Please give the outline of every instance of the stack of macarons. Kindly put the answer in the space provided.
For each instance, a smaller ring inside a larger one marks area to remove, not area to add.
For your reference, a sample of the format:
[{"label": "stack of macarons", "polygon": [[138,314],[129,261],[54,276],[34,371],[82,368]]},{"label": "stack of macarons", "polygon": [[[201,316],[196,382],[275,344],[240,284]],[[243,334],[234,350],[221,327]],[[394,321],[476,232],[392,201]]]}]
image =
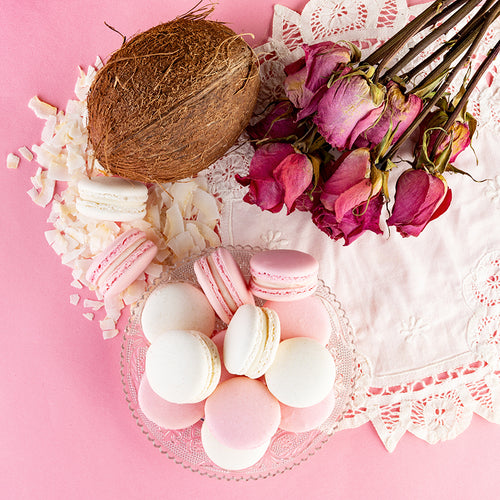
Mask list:
[{"label": "stack of macarons", "polygon": [[[124,228],[109,246],[93,257],[91,264],[86,274],[86,278],[91,288],[95,289],[99,297],[106,299],[118,295],[136,280],[153,260],[158,250],[155,244],[149,240],[144,232],[134,228],[128,230]],[[119,177],[98,176],[91,178],[83,178],[77,183],[78,195],[76,199],[76,209],[81,216],[99,221],[111,221],[119,223],[143,219],[146,214],[146,208],[148,197],[148,189],[145,184]]]},{"label": "stack of macarons", "polygon": [[[321,298],[314,294],[318,281],[318,262],[311,255],[294,250],[267,250],[254,254],[249,261],[250,279],[248,284],[231,252],[221,246],[195,262],[194,271],[200,288],[188,282],[168,282],[153,290],[145,301],[141,315],[143,333],[150,343],[146,356],[145,371],[138,393],[140,407],[147,418],[161,427],[172,429],[186,428],[202,419],[201,440],[208,457],[218,466],[227,470],[238,470],[252,466],[264,456],[272,437],[278,429],[293,432],[306,432],[319,426],[331,415],[335,404],[334,385],[336,373],[335,361],[327,347],[331,332],[330,316]],[[227,326],[215,331],[216,316]]]}]

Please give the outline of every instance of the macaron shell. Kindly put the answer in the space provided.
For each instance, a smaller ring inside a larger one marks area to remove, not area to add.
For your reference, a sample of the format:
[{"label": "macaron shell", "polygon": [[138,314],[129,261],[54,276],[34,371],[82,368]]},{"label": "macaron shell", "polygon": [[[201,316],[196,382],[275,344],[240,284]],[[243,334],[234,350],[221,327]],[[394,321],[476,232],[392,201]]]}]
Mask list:
[{"label": "macaron shell", "polygon": [[281,327],[281,339],[285,340],[289,338],[300,337],[309,337],[316,340],[325,346],[328,342],[332,331],[332,328],[329,314],[321,298],[314,295],[312,296],[292,301],[265,301],[264,306],[277,312]]},{"label": "macaron shell", "polygon": [[238,449],[252,449],[263,445],[270,440],[278,428],[281,418],[280,407],[278,402],[271,394],[262,382],[244,377],[234,377],[219,385],[215,391],[207,398],[205,405],[205,422],[216,439],[229,448]]},{"label": "macaron shell", "polygon": [[335,406],[336,399],[333,389],[325,399],[314,405],[308,407],[300,408],[291,407],[280,403],[281,415],[280,429],[290,432],[307,432],[316,428],[326,421],[331,414]]},{"label": "macaron shell", "polygon": [[174,282],[163,284],[152,291],[146,300],[141,315],[141,324],[143,332],[147,339],[152,342],[161,334],[170,330],[193,330],[201,332],[210,337],[213,333],[215,325],[215,314],[213,309],[202,291],[190,283],[184,282]]},{"label": "macaron shell", "polygon": [[315,405],[324,399],[332,389],[335,381],[336,370],[333,358],[328,350],[318,342],[310,338],[298,337],[285,340],[281,342],[273,363],[264,375],[268,389],[280,402],[289,406],[300,408]]},{"label": "macaron shell", "polygon": [[146,355],[145,372],[151,387],[160,397],[170,402],[179,404],[196,403],[203,400],[215,389],[220,377],[220,360],[215,344],[207,337],[200,332],[179,330],[173,330],[158,336],[148,349]]},{"label": "macaron shell", "polygon": [[159,396],[151,387],[145,375],[142,376],[138,392],[138,401],[141,410],[148,419],[160,427],[171,430],[184,429],[198,422],[204,415],[204,401],[192,404],[178,404],[169,402]]},{"label": "macaron shell", "polygon": [[231,448],[225,445],[218,440],[211,431],[205,421],[201,428],[201,438],[203,447],[207,455],[212,462],[221,468],[227,470],[241,470],[250,467],[258,462],[265,454],[270,444],[269,440],[256,448],[250,449],[237,449]]}]

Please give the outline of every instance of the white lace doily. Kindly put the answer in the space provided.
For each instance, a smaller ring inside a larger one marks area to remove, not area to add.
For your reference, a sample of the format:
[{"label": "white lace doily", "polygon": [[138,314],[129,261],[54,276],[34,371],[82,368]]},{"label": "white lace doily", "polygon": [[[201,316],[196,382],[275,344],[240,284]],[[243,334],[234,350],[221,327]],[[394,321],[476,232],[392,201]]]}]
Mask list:
[{"label": "white lace doily", "polygon": [[[406,430],[431,443],[455,437],[467,428],[474,412],[491,421],[500,423],[500,290],[500,173],[495,146],[500,128],[499,92],[497,66],[493,65],[471,98],[469,108],[479,121],[479,134],[474,141],[475,156],[471,150],[464,152],[456,163],[457,167],[467,170],[477,179],[489,179],[478,184],[464,176],[452,175],[447,179],[454,195],[452,205],[446,214],[431,223],[418,238],[402,238],[395,233],[382,236],[367,233],[347,248],[333,241],[315,227],[307,213],[273,214],[242,202],[246,190],[234,181],[235,173],[246,175],[253,150],[243,136],[237,145],[205,173],[212,191],[223,201],[221,232],[223,244],[257,245],[272,248],[294,248],[309,252],[320,260],[321,276],[339,298],[356,332],[358,355],[355,396],[350,410],[342,424],[344,428],[359,426],[369,420],[373,423],[388,450],[393,450]],[[367,54],[380,42],[394,34],[426,6],[408,8],[404,0],[311,0],[300,14],[279,5],[275,7],[272,39],[259,49],[263,84],[258,112],[270,101],[282,94],[283,66],[301,56],[300,44],[324,40],[347,40],[357,43]],[[490,30],[480,53],[484,55],[493,41],[498,39],[498,22]]]}]

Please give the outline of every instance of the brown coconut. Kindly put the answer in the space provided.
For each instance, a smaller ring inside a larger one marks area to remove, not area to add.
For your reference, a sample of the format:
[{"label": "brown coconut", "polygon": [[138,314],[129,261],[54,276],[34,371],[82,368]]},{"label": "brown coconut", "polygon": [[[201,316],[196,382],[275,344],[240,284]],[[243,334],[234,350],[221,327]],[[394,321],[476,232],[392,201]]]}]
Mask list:
[{"label": "brown coconut", "polygon": [[132,38],[113,54],[96,76],[88,95],[89,137],[96,159],[112,174],[145,182],[166,182],[193,176],[222,156],[234,143],[248,123],[255,106],[260,82],[258,64],[255,54],[243,39],[222,23],[204,19],[184,17],[157,26]]}]

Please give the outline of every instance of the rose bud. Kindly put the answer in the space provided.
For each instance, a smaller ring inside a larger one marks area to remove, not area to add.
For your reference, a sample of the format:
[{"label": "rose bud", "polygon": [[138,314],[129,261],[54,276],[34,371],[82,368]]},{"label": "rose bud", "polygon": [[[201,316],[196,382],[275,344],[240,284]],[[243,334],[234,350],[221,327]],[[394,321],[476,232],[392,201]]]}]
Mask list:
[{"label": "rose bud", "polygon": [[[347,47],[328,41],[310,45],[303,45],[305,56],[285,68],[285,72],[287,76],[284,81],[285,93],[292,103],[299,109],[308,109],[315,93],[321,89],[326,89],[326,85],[333,73],[341,70],[347,64],[351,61],[351,50]],[[312,109],[301,113],[301,117],[307,116],[316,110]]]},{"label": "rose bud", "polygon": [[386,103],[383,111],[376,123],[361,133],[356,141],[356,145],[360,147],[373,147],[379,144],[390,130],[394,132],[392,138],[391,145],[396,142],[411,124],[422,110],[422,100],[417,96],[413,94],[404,94],[401,88],[397,83],[390,81],[387,86]]},{"label": "rose bud", "polygon": [[314,221],[325,233],[327,228],[331,237],[335,239],[344,237],[347,245],[368,229],[380,233],[379,221],[383,197],[380,192],[382,187],[382,176],[373,176],[376,181],[372,180],[372,167],[370,159],[370,151],[366,148],[360,148],[340,156],[334,166],[334,172],[325,183],[320,198],[322,208],[316,209],[313,217]]},{"label": "rose bud", "polygon": [[294,210],[294,202],[311,184],[313,176],[313,166],[307,155],[295,152],[294,148],[289,144],[281,143],[271,143],[258,148],[250,163],[249,172],[247,177],[236,176],[236,180],[243,186],[249,186],[249,190],[243,199],[248,203],[257,205],[263,210],[267,210],[271,212],[278,212],[286,205],[288,214]]},{"label": "rose bud", "polygon": [[442,177],[434,176],[423,170],[409,169],[402,173],[397,181],[395,199],[392,214],[387,221],[387,226],[395,226],[398,232],[404,237],[419,235],[429,222],[446,211],[451,201],[451,191]]},{"label": "rose bud", "polygon": [[335,80],[322,97],[317,106],[318,110],[312,121],[318,126],[318,130],[331,146],[341,150],[351,148],[359,135],[375,123],[383,111],[383,91],[379,86],[372,83],[368,78],[356,72],[347,72]]}]

